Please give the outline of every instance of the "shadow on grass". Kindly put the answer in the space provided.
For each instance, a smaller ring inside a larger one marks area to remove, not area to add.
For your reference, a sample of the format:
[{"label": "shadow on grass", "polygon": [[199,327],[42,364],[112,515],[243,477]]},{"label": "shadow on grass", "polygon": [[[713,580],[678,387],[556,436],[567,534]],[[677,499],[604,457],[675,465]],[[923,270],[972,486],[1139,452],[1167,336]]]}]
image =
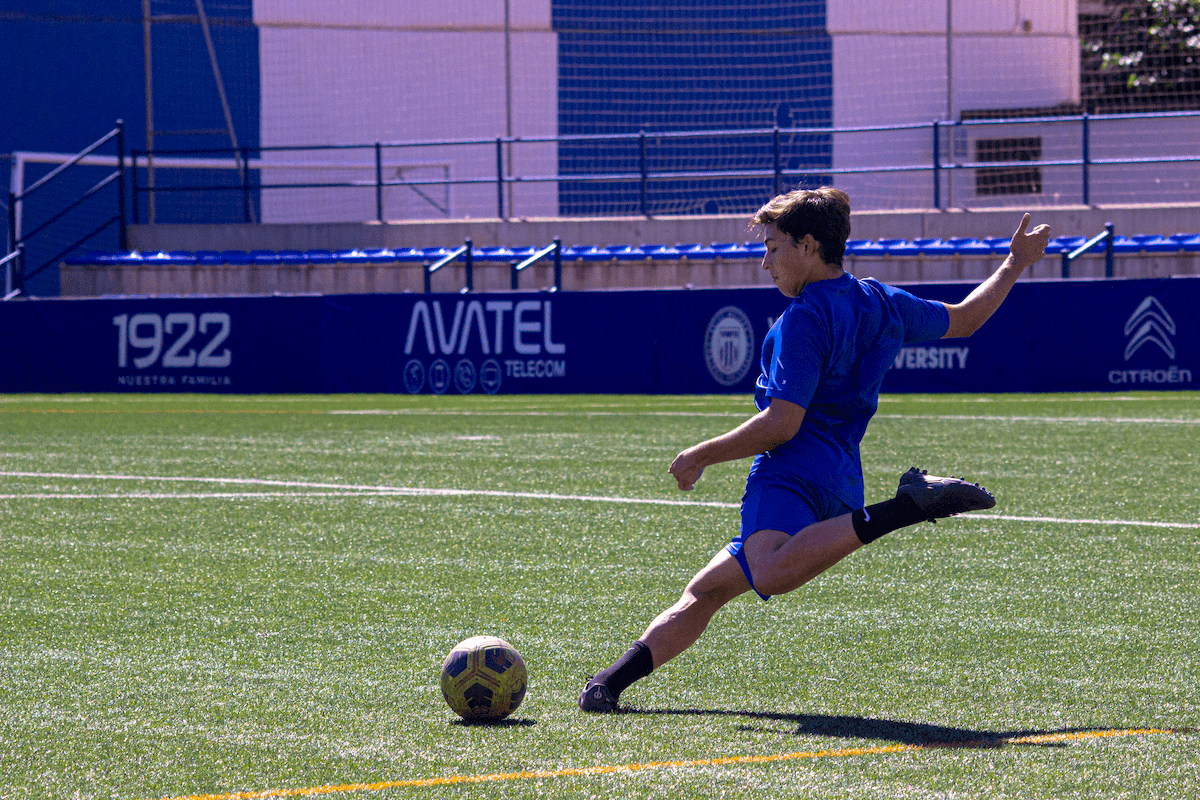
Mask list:
[{"label": "shadow on grass", "polygon": [[[1120,729],[1090,727],[999,731],[941,726],[933,724],[851,716],[810,715],[713,709],[659,709],[621,708],[619,714],[730,717],[795,724],[793,735],[851,739],[877,740],[930,747],[948,747],[981,748],[1011,746],[1066,747],[1067,741],[1019,741],[1026,738],[1059,735],[1101,733]],[[743,724],[739,729],[750,732],[762,732],[764,728]]]},{"label": "shadow on grass", "polygon": [[459,718],[451,721],[450,724],[465,727],[495,728],[518,727],[530,727],[536,724],[536,720],[524,718],[507,718],[498,720],[490,719],[467,719]]}]

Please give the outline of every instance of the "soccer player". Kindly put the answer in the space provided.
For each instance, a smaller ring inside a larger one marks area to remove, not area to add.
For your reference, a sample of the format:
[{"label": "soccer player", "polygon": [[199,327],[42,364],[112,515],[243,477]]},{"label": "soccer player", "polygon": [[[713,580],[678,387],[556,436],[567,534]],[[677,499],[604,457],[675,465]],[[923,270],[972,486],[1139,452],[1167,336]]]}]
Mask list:
[{"label": "soccer player", "polygon": [[615,712],[621,691],[680,654],[698,639],[720,607],[751,589],[765,600],[801,586],[863,546],[892,531],[921,522],[994,506],[994,499],[983,487],[954,478],[931,476],[914,468],[902,475],[894,498],[865,507],[859,445],[877,405],[881,380],[902,346],[910,343],[971,335],[997,310],[1022,272],[1042,257],[1051,231],[1045,224],[1028,231],[1031,216],[1025,213],[1010,243],[1010,253],[996,271],[957,305],[928,301],[870,279],[861,280],[843,271],[842,261],[850,229],[850,199],[843,191],[827,187],[778,195],[757,211],[750,224],[762,233],[766,247],[763,266],[783,294],[794,299],[765,336],[754,402],[760,412],[729,432],[681,451],[668,469],[682,491],[691,490],[708,465],[753,456],[742,503],[740,533],[691,579],[677,602],[657,616],[627,652],[587,682],[578,702],[586,712]]}]

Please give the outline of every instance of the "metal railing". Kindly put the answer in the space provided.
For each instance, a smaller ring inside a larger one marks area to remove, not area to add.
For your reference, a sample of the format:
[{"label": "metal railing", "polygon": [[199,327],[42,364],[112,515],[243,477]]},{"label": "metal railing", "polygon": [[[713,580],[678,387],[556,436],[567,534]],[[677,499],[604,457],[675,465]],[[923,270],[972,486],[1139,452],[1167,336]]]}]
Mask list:
[{"label": "metal railing", "polygon": [[[313,222],[388,220],[387,202],[397,188],[443,217],[486,217],[493,210],[501,220],[518,216],[513,191],[552,183],[546,216],[568,216],[564,194],[601,197],[623,192],[634,213],[647,217],[663,213],[709,213],[704,211],[664,212],[662,203],[686,183],[697,195],[738,185],[736,202],[757,206],[768,193],[806,182],[852,182],[862,175],[881,185],[891,180],[932,200],[931,208],[948,208],[955,177],[965,171],[1043,168],[1072,176],[1063,202],[1093,204],[1097,169],[1118,166],[1157,166],[1163,182],[1200,179],[1200,157],[1200,111],[1148,114],[1015,116],[1008,118],[849,127],[770,128],[491,138],[336,145],[307,145],[142,152],[125,156],[123,123],[77,154],[62,157],[58,166],[27,188],[17,184],[9,194],[9,251],[0,258],[6,298],[22,294],[27,280],[50,267],[110,226],[119,225],[119,247],[126,250],[126,224],[138,223],[155,198],[186,192],[235,192],[239,201],[219,207],[246,222],[261,221],[265,193],[307,190],[356,191],[370,210],[349,220],[326,219],[325,203],[316,203]],[[78,164],[114,169],[81,195],[56,204],[57,212],[28,232],[22,229],[23,202]],[[1034,126],[1034,133],[1054,136],[1050,157],[996,161],[967,159],[971,137],[1004,137],[1004,126]],[[47,259],[44,255],[59,247],[46,236],[31,248],[28,242],[115,182],[118,196],[116,212],[91,231],[71,230],[72,244]],[[514,163],[530,163],[511,154],[514,145],[543,148],[544,175],[533,169],[513,175]],[[1124,135],[1123,121],[1151,120],[1155,129],[1176,131],[1174,138]],[[470,194],[483,213],[450,208],[451,189],[473,186],[484,191]],[[1140,198],[1162,191],[1155,182],[1122,176],[1120,183]],[[855,165],[833,154],[865,141]],[[214,221],[184,204],[186,221]],[[276,179],[290,170],[315,179],[289,182]],[[352,170],[355,180],[322,180],[340,170]],[[290,153],[331,153],[326,159],[287,158]],[[857,211],[878,208],[853,191]],[[115,140],[117,156],[96,155],[96,150]],[[139,180],[158,169],[155,186]],[[178,170],[190,170],[195,181],[181,180]],[[433,186],[445,192],[445,202],[434,197]],[[1037,202],[1035,197],[1013,195],[1022,203]],[[576,151],[600,155],[574,160]],[[706,156],[719,151],[730,155],[717,159]],[[413,178],[414,169],[433,176]],[[583,215],[604,217],[608,209]],[[340,160],[355,152],[369,155]],[[468,285],[472,278],[468,251]],[[30,270],[31,257],[41,263]]]},{"label": "metal railing", "polygon": [[[115,128],[29,186],[8,194],[9,220],[9,239],[12,249],[0,262],[5,268],[5,300],[10,299],[22,293],[26,281],[54,265],[81,245],[115,224],[119,226],[119,242],[122,249],[127,248],[126,171],[123,121],[118,120]],[[113,140],[117,143],[116,169],[27,232],[22,229],[23,204],[28,198],[46,187],[73,167],[85,161],[102,146]],[[30,240],[115,182],[117,186],[118,208],[115,214],[33,269],[26,269],[25,255]]]},{"label": "metal railing", "polygon": [[1066,279],[1070,278],[1071,265],[1075,260],[1101,244],[1105,244],[1105,278],[1112,278],[1114,274],[1114,246],[1115,238],[1113,222],[1108,222],[1104,231],[1069,252],[1064,250],[1062,254],[1061,278]]},{"label": "metal railing", "polygon": [[[1140,147],[1142,152],[1097,157],[1093,140],[1096,124],[1124,121],[1200,119],[1200,111],[1150,114],[1016,116],[1007,118],[925,122],[900,125],[646,132],[602,135],[576,135],[456,139],[338,145],[301,145],[230,149],[168,150],[133,154],[132,164],[157,163],[165,157],[174,165],[196,157],[199,166],[239,169],[240,180],[236,185],[195,183],[152,187],[139,183],[135,169],[133,189],[133,222],[139,222],[140,197],[166,193],[204,191],[240,192],[244,222],[254,221],[253,198],[256,193],[304,189],[373,189],[373,219],[386,221],[385,189],[400,187],[419,192],[428,187],[494,186],[494,212],[500,220],[518,216],[508,192],[515,187],[551,184],[626,186],[636,197],[636,213],[649,217],[656,213],[651,187],[682,181],[751,180],[763,182],[762,191],[781,191],[796,183],[845,176],[882,176],[899,173],[924,174],[933,209],[946,208],[951,176],[967,171],[1031,168],[1078,168],[1073,194],[1085,205],[1093,203],[1093,173],[1096,168],[1124,165],[1168,165],[1200,162],[1200,137],[1182,139],[1177,154],[1155,155],[1140,142],[1123,142],[1122,151]],[[1072,137],[1078,144],[1053,147],[1062,157],[986,161],[968,159],[961,151],[966,136],[996,128],[1033,125]],[[454,154],[477,148],[494,148],[494,170],[455,177],[412,179],[385,179],[385,167],[414,162],[396,161],[395,154],[435,147],[452,164]],[[560,159],[551,174],[515,174],[505,155],[513,145],[606,149],[618,169],[574,171]],[[369,151],[371,160],[315,162],[314,167],[357,169],[372,177],[351,181],[264,182],[262,174],[276,175],[293,163],[271,159],[290,153]],[[835,167],[828,144],[836,137],[870,136],[881,156],[874,164]],[[705,149],[740,147],[751,155],[732,158],[750,165],[707,168],[702,157],[687,157]],[[887,140],[925,131],[927,144],[910,160],[904,160],[912,146],[888,148]],[[816,151],[796,152],[819,141]],[[889,152],[900,163],[886,163]],[[234,156],[221,162],[213,156]]]},{"label": "metal railing", "polygon": [[467,239],[463,245],[434,262],[424,266],[424,293],[431,293],[432,274],[440,269],[462,257],[464,261],[465,271],[465,285],[461,292],[470,292],[474,289],[473,270],[473,240]]},{"label": "metal railing", "polygon": [[[435,261],[426,261],[423,265],[423,281],[425,293],[432,293],[432,277],[435,272],[461,259],[464,266],[464,286],[458,291],[465,293],[474,291],[474,267],[477,256],[472,240],[466,239],[463,245],[443,255]],[[552,244],[531,253],[519,260],[509,258],[510,288],[515,291],[519,289],[519,274],[547,257],[552,257],[553,271],[553,286],[551,291],[560,291],[562,287],[562,256],[563,250],[561,239],[555,238]],[[482,257],[486,260],[495,261],[502,257],[492,253],[485,253]],[[509,255],[515,255],[510,251],[503,251]]]},{"label": "metal railing", "polygon": [[515,291],[519,289],[519,273],[548,256],[553,256],[553,274],[554,280],[553,291],[560,291],[562,284],[562,250],[561,239],[555,238],[552,244],[535,252],[520,262],[511,262],[511,289]]},{"label": "metal railing", "polygon": [[14,250],[0,260],[0,267],[3,267],[5,279],[4,292],[2,300],[9,300],[20,294],[21,290],[19,282],[21,260],[23,253],[23,245],[18,245]]}]

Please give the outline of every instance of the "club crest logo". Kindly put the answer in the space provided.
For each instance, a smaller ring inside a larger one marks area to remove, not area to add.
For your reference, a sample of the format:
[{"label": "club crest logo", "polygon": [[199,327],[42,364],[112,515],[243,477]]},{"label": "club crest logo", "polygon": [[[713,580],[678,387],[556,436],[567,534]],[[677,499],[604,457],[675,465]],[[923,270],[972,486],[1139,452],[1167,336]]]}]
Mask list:
[{"label": "club crest logo", "polygon": [[733,386],[740,382],[748,373],[753,362],[755,345],[753,330],[749,317],[737,306],[727,306],[718,310],[709,321],[705,336],[704,348],[707,367],[712,377],[722,386]]}]

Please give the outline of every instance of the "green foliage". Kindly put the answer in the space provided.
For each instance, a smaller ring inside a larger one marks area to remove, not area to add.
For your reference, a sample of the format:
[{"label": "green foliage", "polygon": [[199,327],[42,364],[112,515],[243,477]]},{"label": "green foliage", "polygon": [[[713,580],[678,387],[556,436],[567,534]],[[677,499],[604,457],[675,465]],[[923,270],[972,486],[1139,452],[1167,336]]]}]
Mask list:
[{"label": "green foliage", "polygon": [[1081,17],[1083,99],[1089,110],[1098,113],[1130,111],[1155,111],[1200,109],[1200,0],[1105,0],[1105,14]]},{"label": "green foliage", "polygon": [[[1197,524],[1200,490],[1200,419],[1192,392],[1133,395],[885,397],[863,449],[869,499],[887,497],[908,465],[966,473],[995,491],[1001,505],[990,515],[919,526],[884,537],[798,591],[765,604],[748,595],[727,606],[695,648],[625,693],[631,714],[583,716],[574,705],[584,678],[615,658],[735,529],[745,462],[711,467],[692,493],[680,494],[664,470],[679,448],[732,427],[751,411],[745,397],[284,397],[134,396],[0,397],[0,797],[9,798],[143,798],[334,787],[331,798],[569,797],[1070,798],[1187,796],[1197,784],[1194,732],[1103,736],[1128,729],[1199,727],[1200,529],[1143,523]],[[442,659],[457,641],[486,632],[518,647],[529,668],[529,694],[507,725],[466,726],[445,705],[437,685]],[[414,783],[507,774],[481,785]]]}]

